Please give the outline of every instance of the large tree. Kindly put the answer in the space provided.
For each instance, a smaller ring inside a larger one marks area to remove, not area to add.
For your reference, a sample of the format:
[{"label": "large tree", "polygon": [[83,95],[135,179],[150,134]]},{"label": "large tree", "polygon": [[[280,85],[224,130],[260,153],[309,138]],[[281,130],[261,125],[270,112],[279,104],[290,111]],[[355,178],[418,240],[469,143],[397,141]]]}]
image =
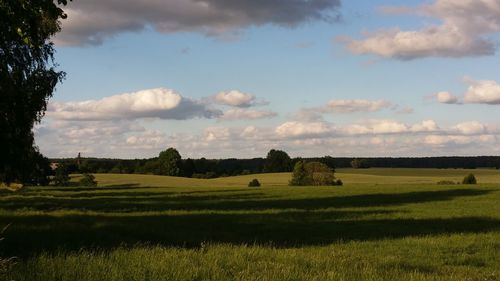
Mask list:
[{"label": "large tree", "polygon": [[60,31],[60,20],[66,17],[65,13],[60,7],[67,4],[67,0],[0,0],[0,7],[0,149],[0,181],[9,183],[15,181],[33,183],[32,171],[34,162],[41,157],[34,143],[33,127],[36,122],[40,122],[46,110],[48,99],[51,97],[57,83],[64,78],[65,73],[55,69],[53,43],[50,40],[53,35]]},{"label": "large tree", "polygon": [[181,164],[182,166],[181,156],[178,151],[174,148],[168,148],[167,150],[160,152],[158,160],[159,160],[160,172],[161,175],[172,176],[179,176],[181,172]]},{"label": "large tree", "polygon": [[264,172],[269,173],[286,172],[290,172],[292,168],[292,163],[291,159],[287,153],[283,151],[279,150],[271,149],[268,153],[265,161],[264,168]]}]

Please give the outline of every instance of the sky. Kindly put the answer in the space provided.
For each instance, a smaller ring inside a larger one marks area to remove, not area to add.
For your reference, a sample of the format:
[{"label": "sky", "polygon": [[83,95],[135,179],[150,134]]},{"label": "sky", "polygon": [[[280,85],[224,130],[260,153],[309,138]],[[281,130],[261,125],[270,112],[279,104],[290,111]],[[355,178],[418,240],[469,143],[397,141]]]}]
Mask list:
[{"label": "sky", "polygon": [[35,128],[35,138],[41,152],[49,157],[75,157],[80,151],[84,157],[150,158],[169,147],[176,147],[184,158],[241,158],[264,157],[270,149],[281,149],[293,156],[371,157],[500,155],[500,64],[498,47],[500,42],[500,0],[373,0],[238,0],[76,0],[63,7],[69,17],[62,21],[62,31],[54,37],[58,67],[67,73],[66,79],[58,85],[44,118]]}]

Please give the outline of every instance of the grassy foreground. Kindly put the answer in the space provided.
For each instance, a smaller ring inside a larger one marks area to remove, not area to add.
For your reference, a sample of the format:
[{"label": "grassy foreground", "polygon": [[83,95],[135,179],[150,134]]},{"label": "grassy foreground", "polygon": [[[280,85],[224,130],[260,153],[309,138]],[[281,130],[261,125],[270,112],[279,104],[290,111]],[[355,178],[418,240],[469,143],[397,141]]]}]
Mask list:
[{"label": "grassy foreground", "polygon": [[[16,264],[4,276],[8,280],[500,280],[500,172],[493,170],[473,170],[481,184],[474,186],[455,185],[443,186],[434,184],[440,180],[459,180],[469,171],[459,170],[368,169],[364,170],[342,170],[337,174],[347,184],[342,187],[287,187],[288,174],[255,175],[207,180],[202,180],[136,175],[97,175],[100,186],[96,188],[62,187],[38,187],[0,193],[0,226],[12,223],[0,245],[2,256],[18,256]],[[251,189],[244,186],[256,176],[265,186]]]}]

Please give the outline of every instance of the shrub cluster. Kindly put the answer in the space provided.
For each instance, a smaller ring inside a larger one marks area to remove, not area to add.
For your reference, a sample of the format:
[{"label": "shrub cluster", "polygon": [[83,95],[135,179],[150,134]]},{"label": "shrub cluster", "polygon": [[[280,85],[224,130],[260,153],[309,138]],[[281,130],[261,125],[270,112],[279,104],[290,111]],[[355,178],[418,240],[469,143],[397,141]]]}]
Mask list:
[{"label": "shrub cluster", "polygon": [[306,163],[303,161],[298,161],[295,165],[293,172],[292,178],[289,183],[289,185],[294,186],[322,186],[343,185],[343,183],[340,179],[336,179],[334,175],[334,171],[324,164],[319,162],[310,162]]},{"label": "shrub cluster", "polygon": [[92,187],[97,186],[97,182],[94,175],[85,173],[81,179],[80,178],[79,185],[81,186]]},{"label": "shrub cluster", "polygon": [[68,170],[66,165],[61,164],[61,165],[58,166],[55,171],[55,175],[53,179],[54,185],[59,186],[68,186],[70,181],[69,171]]},{"label": "shrub cluster", "polygon": [[477,181],[474,175],[475,174],[470,174],[465,177],[464,178],[462,182],[462,184],[477,184]]},{"label": "shrub cluster", "polygon": [[454,185],[455,183],[454,181],[448,180],[442,180],[436,183],[439,185]]},{"label": "shrub cluster", "polygon": [[260,187],[261,185],[259,181],[257,180],[259,179],[253,179],[253,180],[249,182],[248,187]]}]

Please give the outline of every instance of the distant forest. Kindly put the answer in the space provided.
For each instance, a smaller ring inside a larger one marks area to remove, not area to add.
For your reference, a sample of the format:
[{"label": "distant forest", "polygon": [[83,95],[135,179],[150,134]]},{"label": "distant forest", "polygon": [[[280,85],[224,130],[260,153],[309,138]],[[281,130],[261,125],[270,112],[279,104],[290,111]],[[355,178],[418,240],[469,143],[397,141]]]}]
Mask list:
[{"label": "distant forest", "polygon": [[173,158],[163,159],[166,151],[161,153],[159,157],[147,159],[133,159],[129,160],[97,158],[75,158],[51,159],[50,161],[66,167],[70,173],[109,173],[166,175],[199,178],[210,178],[271,172],[288,172],[292,171],[294,164],[300,160],[308,162],[322,162],[332,169],[339,168],[368,168],[372,167],[383,168],[463,168],[471,169],[478,168],[491,168],[500,169],[500,156],[446,157],[399,157],[395,158],[385,157],[362,158],[342,157],[332,157],[328,156],[316,158],[290,158],[286,152],[271,149],[266,158],[238,159],[233,158],[229,159],[182,159],[175,149],[169,149],[175,152]]}]

